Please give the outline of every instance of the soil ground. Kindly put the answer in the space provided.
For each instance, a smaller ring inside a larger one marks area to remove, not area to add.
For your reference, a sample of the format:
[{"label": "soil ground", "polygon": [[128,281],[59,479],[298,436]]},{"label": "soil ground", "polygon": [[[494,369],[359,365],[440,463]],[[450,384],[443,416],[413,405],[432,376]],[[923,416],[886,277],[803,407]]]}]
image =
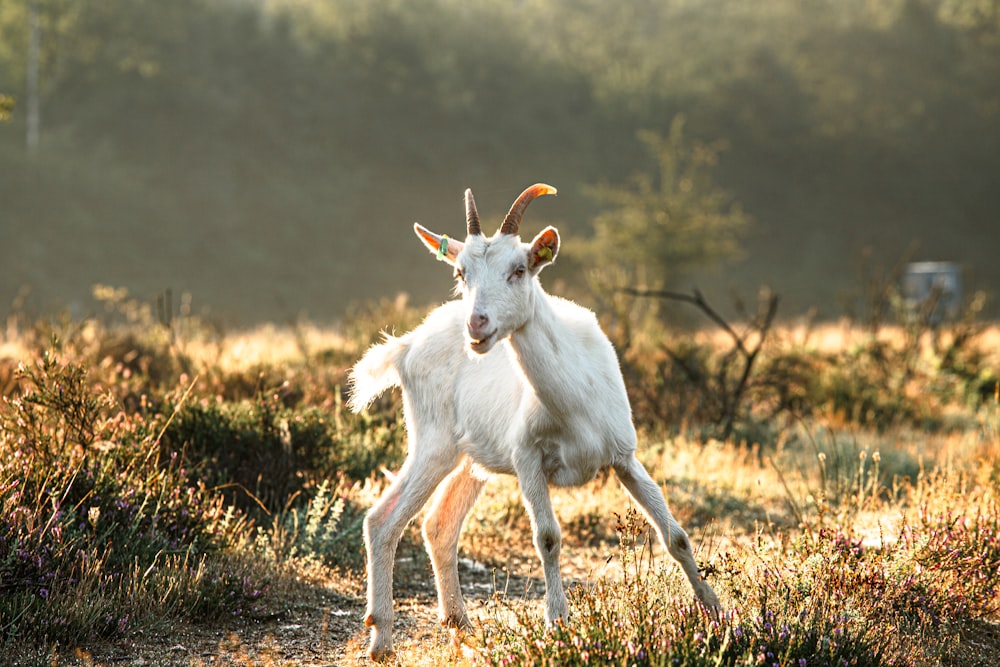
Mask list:
[{"label": "soil ground", "polygon": [[[178,665],[213,666],[261,666],[344,667],[371,663],[364,657],[368,633],[362,622],[365,606],[363,573],[344,576],[331,573],[328,579],[297,583],[272,599],[270,614],[253,619],[234,619],[227,623],[175,626],[168,636],[139,636],[79,652],[67,664],[92,665],[119,665],[161,667]],[[435,651],[448,650],[455,643],[451,632],[439,627],[432,571],[417,544],[401,546],[395,578],[395,618],[394,633],[401,664],[407,664],[406,655],[432,646]],[[514,597],[541,598],[545,583],[530,573],[541,569],[534,563],[530,542],[510,553],[510,565],[497,568],[463,558],[459,574],[472,618],[484,610],[496,591]],[[563,573],[568,588],[586,579],[587,573],[605,565],[614,546],[567,548]]]}]

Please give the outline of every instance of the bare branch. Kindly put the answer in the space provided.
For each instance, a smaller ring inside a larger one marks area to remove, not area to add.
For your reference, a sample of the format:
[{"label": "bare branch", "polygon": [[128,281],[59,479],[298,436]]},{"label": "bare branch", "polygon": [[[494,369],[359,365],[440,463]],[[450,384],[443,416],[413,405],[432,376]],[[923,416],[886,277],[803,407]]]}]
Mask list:
[{"label": "bare branch", "polygon": [[[776,294],[768,291],[766,301],[762,305],[753,326],[759,335],[752,349],[748,348],[746,342],[749,334],[740,335],[706,300],[698,289],[694,289],[692,294],[663,290],[655,290],[621,287],[617,291],[639,297],[664,299],[693,304],[732,338],[734,349],[743,357],[743,368],[732,389],[728,385],[729,372],[725,366],[720,369],[715,390],[719,392],[722,407],[718,416],[723,423],[722,437],[731,436],[740,405],[749,385],[753,365],[763,346],[777,313],[779,298]],[[705,394],[713,390],[704,377],[697,376],[679,356],[667,349],[667,354]]]}]

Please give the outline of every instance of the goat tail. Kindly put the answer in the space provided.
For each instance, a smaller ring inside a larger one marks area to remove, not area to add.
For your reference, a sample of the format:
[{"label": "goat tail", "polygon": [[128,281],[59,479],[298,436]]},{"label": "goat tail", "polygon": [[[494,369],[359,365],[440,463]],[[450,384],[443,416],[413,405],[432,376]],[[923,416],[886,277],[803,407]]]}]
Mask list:
[{"label": "goat tail", "polygon": [[350,391],[349,408],[357,414],[367,407],[386,390],[401,384],[398,366],[407,347],[403,339],[384,334],[385,342],[373,345],[353,367],[349,375]]}]

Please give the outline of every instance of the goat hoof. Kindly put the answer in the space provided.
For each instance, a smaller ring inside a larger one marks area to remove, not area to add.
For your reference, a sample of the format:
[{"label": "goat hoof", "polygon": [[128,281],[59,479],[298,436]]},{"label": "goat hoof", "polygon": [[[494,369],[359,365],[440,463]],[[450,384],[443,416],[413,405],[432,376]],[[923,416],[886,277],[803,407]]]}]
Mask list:
[{"label": "goat hoof", "polygon": [[391,660],[395,657],[391,632],[381,630],[375,619],[374,615],[370,614],[365,617],[365,625],[371,628],[371,632],[367,654],[370,660],[381,663]]},{"label": "goat hoof", "polygon": [[723,607],[714,591],[710,587],[707,590],[699,591],[697,596],[698,600],[705,608],[708,612],[716,616],[721,615],[724,611]]},{"label": "goat hoof", "polygon": [[391,648],[387,650],[378,650],[371,648],[368,652],[368,657],[372,662],[383,663],[389,662],[395,659],[395,652]]},{"label": "goat hoof", "polygon": [[386,641],[382,636],[378,635],[376,631],[372,636],[367,654],[369,659],[374,662],[382,663],[390,661],[395,658],[395,653],[392,642],[391,637]]},{"label": "goat hoof", "polygon": [[440,623],[443,628],[446,628],[458,630],[464,630],[469,629],[472,625],[468,615],[464,614],[460,616],[448,616],[440,618]]}]

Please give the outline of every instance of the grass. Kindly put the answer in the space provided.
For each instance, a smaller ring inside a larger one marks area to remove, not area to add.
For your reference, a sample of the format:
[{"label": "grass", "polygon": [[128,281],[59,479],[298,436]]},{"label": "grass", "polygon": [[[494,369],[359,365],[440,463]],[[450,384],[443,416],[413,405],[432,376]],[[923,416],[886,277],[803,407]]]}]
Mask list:
[{"label": "grass", "polygon": [[[994,665],[1000,660],[1000,407],[988,390],[999,368],[996,327],[952,344],[946,330],[933,340],[886,327],[877,332],[832,325],[810,329],[783,327],[763,351],[735,437],[717,440],[695,412],[675,412],[667,425],[660,410],[636,410],[643,461],[660,484],[727,610],[714,617],[695,605],[683,578],[659,547],[613,477],[601,477],[579,489],[553,490],[553,504],[564,528],[563,570],[570,589],[571,621],[550,629],[541,622],[539,568],[515,480],[495,479],[466,522],[459,553],[474,629],[458,638],[436,626],[430,570],[415,527],[410,526],[399,549],[396,587],[399,664],[844,665]],[[364,557],[360,521],[405,453],[398,397],[386,397],[366,416],[351,415],[342,404],[346,369],[374,336],[375,322],[414,321],[420,312],[399,301],[365,306],[341,332],[304,326],[225,335],[190,319],[164,324],[116,293],[121,321],[56,321],[8,331],[0,351],[0,651],[4,664],[108,664],[139,655],[147,664],[354,664],[363,651]],[[671,339],[656,332],[623,357],[638,406],[686,387],[656,350],[678,344],[695,346],[708,369],[726,345],[707,333]]]},{"label": "grass", "polygon": [[[984,438],[949,436],[940,441],[941,452],[927,452],[927,459],[942,461],[942,466],[924,466],[911,481],[878,469],[882,453],[855,458],[813,455],[812,465],[788,473],[787,457],[803,457],[802,450],[781,452],[781,461],[747,470],[748,461],[737,445],[717,445],[702,469],[721,470],[712,463],[728,461],[733,468],[708,476],[720,478],[714,493],[718,522],[697,529],[706,563],[729,611],[718,619],[691,605],[691,597],[674,566],[652,557],[642,526],[630,516],[619,524],[620,546],[614,556],[614,575],[607,568],[575,588],[571,601],[571,623],[548,632],[539,624],[537,605],[504,599],[486,613],[478,643],[488,664],[740,664],[818,665],[861,664],[994,664],[1000,652],[997,640],[1000,508],[996,492],[996,431]],[[659,460],[694,457],[689,443],[678,443],[674,453],[667,447]],[[756,478],[756,489],[747,488],[742,477]],[[675,509],[693,511],[673,496]],[[705,511],[695,505],[691,525]]]}]

